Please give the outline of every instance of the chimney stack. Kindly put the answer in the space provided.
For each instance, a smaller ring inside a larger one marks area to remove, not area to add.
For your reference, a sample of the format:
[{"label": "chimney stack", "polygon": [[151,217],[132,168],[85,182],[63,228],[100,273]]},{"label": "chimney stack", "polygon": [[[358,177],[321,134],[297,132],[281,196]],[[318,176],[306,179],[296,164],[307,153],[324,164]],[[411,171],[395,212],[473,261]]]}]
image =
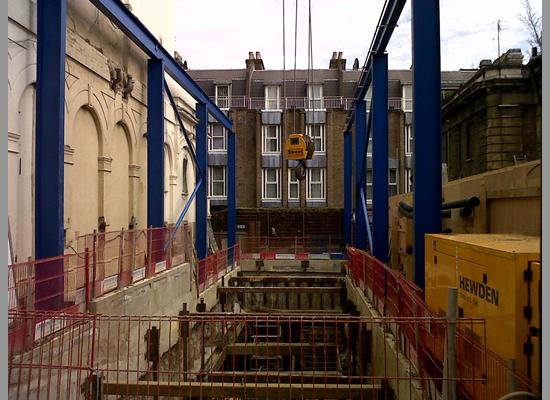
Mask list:
[{"label": "chimney stack", "polygon": [[342,58],[342,52],[335,52],[337,51],[333,52],[332,57],[329,63],[329,69],[336,69],[345,70],[346,62],[346,60]]},{"label": "chimney stack", "polygon": [[249,55],[247,60],[246,61],[246,65],[247,69],[259,70],[263,70],[265,69],[264,64],[259,51],[256,51],[254,56],[254,52],[250,51],[249,50]]}]

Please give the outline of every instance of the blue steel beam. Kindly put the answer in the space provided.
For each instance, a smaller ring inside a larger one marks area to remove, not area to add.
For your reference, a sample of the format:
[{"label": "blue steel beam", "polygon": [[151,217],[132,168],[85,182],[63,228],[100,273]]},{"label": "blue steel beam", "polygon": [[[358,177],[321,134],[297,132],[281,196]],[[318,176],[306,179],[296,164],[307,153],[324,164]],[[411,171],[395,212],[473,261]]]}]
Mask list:
[{"label": "blue steel beam", "polygon": [[373,88],[372,93],[373,155],[373,255],[385,264],[388,260],[389,250],[388,242],[389,234],[389,218],[388,207],[389,207],[388,174],[388,58],[387,54],[374,55],[373,62]]},{"label": "blue steel beam", "polygon": [[147,227],[161,227],[164,225],[164,125],[164,64],[162,59],[149,59],[148,64],[147,103]]},{"label": "blue steel beam", "polygon": [[196,152],[199,169],[196,172],[196,180],[201,180],[200,171],[203,171],[202,178],[202,183],[198,190],[195,204],[196,208],[196,247],[198,260],[203,259],[207,256],[208,250],[207,220],[208,216],[208,201],[207,197],[208,179],[208,162],[207,139],[208,113],[208,108],[206,104],[202,103],[197,103],[196,110],[197,118],[199,119],[196,131]]},{"label": "blue steel beam", "polygon": [[[64,111],[65,89],[66,28],[67,0],[57,1],[38,1],[37,6],[37,59],[36,112],[35,207],[35,259],[43,259],[62,255],[64,251]],[[63,290],[64,286],[63,273],[63,259],[58,262],[42,264],[36,271],[36,281],[42,284],[36,283],[36,299],[50,299],[37,305],[43,309],[57,309],[63,305]]]},{"label": "blue steel beam", "polygon": [[[379,21],[368,52],[362,71],[360,78],[356,86],[354,94],[354,98],[358,100],[364,99],[372,80],[372,74],[373,56],[384,53],[404,7],[406,0],[387,0],[380,16]],[[355,115],[354,110],[350,110],[347,117],[345,132],[350,130],[353,123],[353,119]]]},{"label": "blue steel beam", "polygon": [[236,242],[236,163],[236,136],[235,132],[228,130],[228,137],[227,160],[227,244],[228,248],[234,246]]},{"label": "blue steel beam", "polygon": [[203,183],[202,180],[204,173],[199,167],[197,156],[187,130],[182,120],[166,79],[165,78],[164,83],[165,91],[168,97],[185,140],[195,168],[200,179],[196,180],[195,186],[186,203],[175,224],[174,229],[171,230],[170,237],[166,241],[164,247],[164,251],[166,251],[171,243],[176,233],[184,219],[195,198],[198,191]]},{"label": "blue steel beam", "polygon": [[360,249],[366,250],[368,248],[367,241],[367,230],[368,218],[366,218],[366,214],[362,212],[364,200],[361,195],[361,192],[364,191],[365,183],[363,178],[365,167],[367,133],[366,124],[366,102],[363,100],[356,100],[355,105],[355,110],[356,114],[355,121],[355,147],[356,151],[355,160],[355,182],[356,188],[355,195],[356,199],[355,206],[355,246]]},{"label": "blue steel beam", "polygon": [[414,276],[416,284],[423,289],[425,281],[425,258],[424,234],[441,232],[441,201],[442,193],[441,170],[441,84],[440,51],[439,0],[412,0],[411,8],[412,14],[413,102],[414,159],[413,169],[414,183],[414,223]]},{"label": "blue steel beam", "polygon": [[92,4],[103,13],[151,58],[163,60],[166,72],[179,84],[183,87],[199,102],[206,104],[209,112],[214,118],[228,129],[232,129],[232,122],[216,105],[200,87],[160,44],[154,36],[136,16],[119,0],[90,0]]},{"label": "blue steel beam", "polygon": [[353,207],[352,189],[353,175],[353,159],[352,148],[353,150],[352,141],[352,134],[349,130],[344,133],[344,191],[344,231],[346,244],[351,245],[353,244],[352,239],[352,228],[351,230]]}]

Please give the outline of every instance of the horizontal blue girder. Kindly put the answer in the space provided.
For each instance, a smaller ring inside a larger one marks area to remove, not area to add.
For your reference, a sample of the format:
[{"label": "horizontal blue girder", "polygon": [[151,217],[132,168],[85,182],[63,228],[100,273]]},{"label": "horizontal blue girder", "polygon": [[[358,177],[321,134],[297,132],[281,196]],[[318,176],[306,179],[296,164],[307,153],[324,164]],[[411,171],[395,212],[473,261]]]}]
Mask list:
[{"label": "horizontal blue girder", "polygon": [[165,71],[179,84],[186,89],[195,100],[207,105],[208,111],[214,118],[228,129],[232,129],[232,122],[217,106],[200,87],[161,45],[154,36],[133,13],[125,7],[123,3],[117,0],[90,0],[92,4],[102,12],[144,51],[149,57],[163,60]]},{"label": "horizontal blue girder", "polygon": [[[388,0],[381,14],[363,69],[361,76],[354,93],[354,99],[359,100],[364,99],[372,80],[372,74],[373,56],[379,54],[383,54],[386,50],[387,45],[392,35],[407,0]],[[344,132],[351,130],[354,118],[354,110],[349,110]]]}]

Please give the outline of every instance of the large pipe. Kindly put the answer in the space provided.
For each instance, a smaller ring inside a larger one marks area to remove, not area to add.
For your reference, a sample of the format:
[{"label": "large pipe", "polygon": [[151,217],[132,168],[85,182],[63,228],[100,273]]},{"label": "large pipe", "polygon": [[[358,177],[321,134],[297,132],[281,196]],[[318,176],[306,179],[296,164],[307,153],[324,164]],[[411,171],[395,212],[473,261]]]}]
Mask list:
[{"label": "large pipe", "polygon": [[442,208],[443,210],[450,209],[467,207],[472,208],[478,207],[480,204],[480,200],[477,196],[472,196],[472,197],[454,201],[442,203]]},{"label": "large pipe", "polygon": [[[442,211],[442,218],[450,218],[450,210],[452,209],[461,208],[461,216],[470,216],[472,212],[468,212],[468,209],[472,209],[480,205],[480,200],[477,196],[472,196],[472,197],[454,201],[442,203],[441,207]],[[400,210],[406,217],[408,213],[413,213],[414,207],[403,201],[399,201],[399,206]]]},{"label": "large pipe", "polygon": [[[399,205],[399,212],[406,217],[410,219],[414,218],[413,217],[413,210],[412,206],[402,202],[400,202]],[[451,218],[451,210],[442,210],[441,214],[441,218],[442,218],[446,219]]]}]

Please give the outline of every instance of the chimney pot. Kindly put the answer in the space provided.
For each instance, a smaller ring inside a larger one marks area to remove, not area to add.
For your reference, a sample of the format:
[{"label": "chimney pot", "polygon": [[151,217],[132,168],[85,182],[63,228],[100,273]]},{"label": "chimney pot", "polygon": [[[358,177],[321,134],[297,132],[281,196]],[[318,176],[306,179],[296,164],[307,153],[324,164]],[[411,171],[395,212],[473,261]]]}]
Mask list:
[{"label": "chimney pot", "polygon": [[261,55],[259,51],[256,51],[256,59],[257,59],[261,60],[261,58],[262,60]]},{"label": "chimney pot", "polygon": [[333,52],[332,56],[332,60],[336,59],[337,55],[337,52]]},{"label": "chimney pot", "polygon": [[254,54],[254,53],[250,51],[249,54],[249,59],[255,59]]},{"label": "chimney pot", "polygon": [[342,54],[344,54],[340,51],[338,54],[338,58],[339,60],[342,59]]}]

